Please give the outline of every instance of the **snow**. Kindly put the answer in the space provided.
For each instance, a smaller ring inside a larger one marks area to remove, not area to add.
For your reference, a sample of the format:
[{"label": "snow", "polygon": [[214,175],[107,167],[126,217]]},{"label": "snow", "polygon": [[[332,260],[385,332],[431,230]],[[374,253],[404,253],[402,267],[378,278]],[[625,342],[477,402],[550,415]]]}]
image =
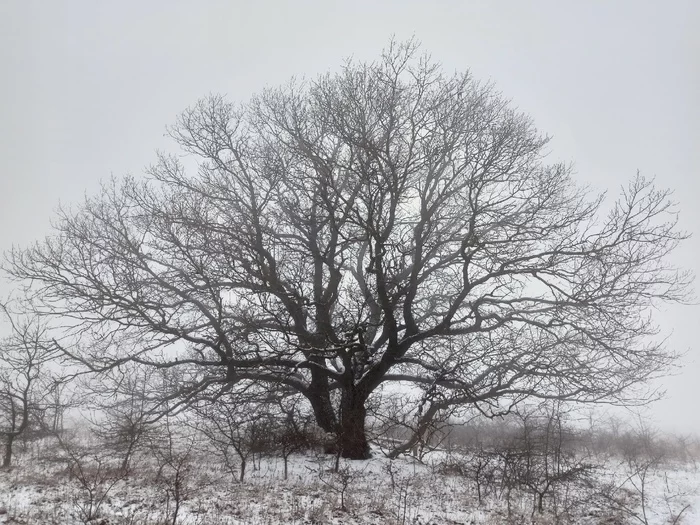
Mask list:
[{"label": "snow", "polygon": [[[311,453],[295,455],[290,459],[288,480],[283,479],[283,462],[281,458],[264,457],[251,460],[244,483],[237,483],[210,452],[203,450],[191,458],[181,476],[180,493],[185,500],[178,514],[177,523],[183,525],[335,524],[492,525],[502,523],[555,523],[552,501],[546,501],[545,514],[533,513],[533,495],[520,492],[511,495],[509,520],[506,495],[502,490],[488,494],[480,506],[473,481],[443,468],[456,458],[443,451],[429,453],[422,462],[408,456],[390,461],[375,447],[373,459],[363,461],[340,460],[338,472],[334,472],[335,457]],[[640,479],[625,461],[613,457],[603,460],[594,472],[596,488],[577,487],[567,498],[572,503],[567,522],[559,508],[560,523],[640,523],[645,510],[649,524],[670,524],[673,516],[689,505],[676,523],[700,524],[700,465],[693,462],[656,464],[648,469],[644,485],[645,509],[641,508],[639,495]],[[83,523],[80,510],[89,500],[87,492],[70,472],[60,453],[48,444],[18,452],[14,468],[0,472],[0,507],[7,511],[0,518],[2,524],[52,524],[71,525]],[[164,520],[173,511],[172,480],[167,472],[160,472],[153,458],[143,453],[128,479],[118,480],[103,501],[98,518],[90,523],[106,525],[153,525],[173,522]],[[615,489],[617,508],[611,508],[598,493],[604,484]],[[99,482],[92,487],[99,497]]]}]

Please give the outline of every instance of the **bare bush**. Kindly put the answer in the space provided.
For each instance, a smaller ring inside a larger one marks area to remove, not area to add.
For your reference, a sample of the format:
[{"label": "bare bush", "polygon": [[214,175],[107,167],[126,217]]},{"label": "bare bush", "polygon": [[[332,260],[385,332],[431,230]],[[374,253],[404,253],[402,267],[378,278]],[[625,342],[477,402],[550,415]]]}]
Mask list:
[{"label": "bare bush", "polygon": [[191,432],[183,435],[183,425],[175,426],[172,420],[166,417],[161,423],[158,429],[149,437],[149,450],[157,462],[158,471],[155,480],[156,485],[160,487],[164,494],[164,509],[168,525],[176,525],[183,503],[191,497],[195,490],[193,475],[194,454],[199,445],[196,435]]},{"label": "bare bush", "polygon": [[663,504],[667,512],[667,522],[671,524],[680,523],[684,514],[690,507],[687,493],[681,491],[670,483],[667,473],[668,467],[668,453],[673,451],[669,446],[669,442],[661,436],[659,432],[639,416],[636,426],[619,435],[619,452],[626,470],[621,480],[614,476],[602,486],[600,494],[608,506],[638,523],[645,525],[652,523],[651,511],[658,513],[661,502],[653,499],[649,488],[655,479],[663,478]]},{"label": "bare bush", "polygon": [[100,517],[103,505],[108,499],[110,493],[118,483],[124,479],[124,474],[116,462],[102,451],[100,447],[92,447],[81,443],[73,436],[58,436],[59,444],[66,456],[68,464],[69,480],[72,480],[77,489],[77,493],[73,497],[73,503],[77,516],[82,522],[87,524]]},{"label": "bare bush", "polygon": [[276,407],[279,411],[273,421],[273,426],[270,430],[270,441],[271,447],[277,450],[282,457],[284,464],[284,479],[288,480],[288,465],[290,456],[295,453],[312,448],[319,441],[314,430],[315,425],[311,415],[302,408],[299,398],[279,399]]},{"label": "bare bush", "polygon": [[93,423],[93,431],[103,442],[105,446],[121,457],[121,469],[128,475],[131,460],[135,453],[145,446],[151,436],[152,426],[149,421],[154,417],[151,388],[155,378],[152,370],[125,365],[108,371],[109,373],[101,375],[90,383],[87,390],[91,394],[90,404],[96,411],[96,419]]},{"label": "bare bush", "polygon": [[[267,405],[252,403],[243,396],[238,397],[237,393],[228,393],[225,398],[216,403],[200,402],[193,409],[198,419],[196,427],[207,439],[231,475],[240,482],[244,481],[249,460],[253,460],[253,468],[256,469],[255,454],[261,455],[274,449],[271,431],[275,428],[274,419]],[[287,451],[292,447],[291,435]]]}]

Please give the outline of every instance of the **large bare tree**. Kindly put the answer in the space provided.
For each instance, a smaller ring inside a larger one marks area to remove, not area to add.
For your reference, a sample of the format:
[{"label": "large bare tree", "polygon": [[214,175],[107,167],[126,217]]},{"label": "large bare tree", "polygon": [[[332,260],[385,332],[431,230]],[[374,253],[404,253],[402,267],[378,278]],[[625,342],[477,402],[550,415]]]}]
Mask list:
[{"label": "large bare tree", "polygon": [[686,298],[690,277],[670,266],[667,256],[682,238],[669,194],[637,175],[615,203],[591,194],[572,180],[570,166],[545,162],[547,139],[490,85],[475,81],[469,73],[446,74],[411,42],[391,45],[375,63],[348,63],[338,72],[268,90],[242,105],[211,95],[184,112],[169,131],[185,155],[160,155],[145,180],[114,181],[77,209],[62,212],[52,235],[43,242],[9,254],[6,266],[43,312],[60,316],[74,355],[97,371],[128,360],[173,370],[173,390],[167,395],[184,402],[247,382],[283,386],[307,399],[320,427],[337,435],[343,457],[366,458],[369,452],[365,428],[368,401],[390,381],[421,395],[415,413],[417,435],[437,413],[460,404],[491,414],[531,396],[589,402],[640,399],[646,395],[634,387],[665,371],[675,357],[653,337],[657,332],[649,314],[658,300],[677,301]]}]

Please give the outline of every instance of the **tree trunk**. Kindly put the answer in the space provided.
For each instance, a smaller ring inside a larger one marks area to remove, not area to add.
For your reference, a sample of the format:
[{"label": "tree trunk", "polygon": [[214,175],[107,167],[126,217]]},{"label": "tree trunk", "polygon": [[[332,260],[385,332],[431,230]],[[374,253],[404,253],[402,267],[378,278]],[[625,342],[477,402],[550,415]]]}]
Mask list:
[{"label": "tree trunk", "polygon": [[121,468],[122,473],[126,474],[128,471],[129,464],[135,443],[135,439],[130,439],[127,450],[122,461]]},{"label": "tree trunk", "polygon": [[304,394],[310,403],[317,423],[321,429],[328,433],[336,433],[337,429],[337,419],[331,402],[328,382],[327,378],[314,371],[313,370],[311,383],[308,389]]},{"label": "tree trunk", "polygon": [[245,457],[241,456],[240,457],[240,467],[239,482],[242,483],[244,482],[246,467],[247,462]]},{"label": "tree trunk", "polygon": [[311,384],[305,394],[312,407],[317,424],[326,432],[335,435],[335,442],[325,449],[325,453],[339,453],[343,457],[349,459],[370,459],[370,450],[365,431],[366,410],[365,405],[367,396],[351,382],[343,390],[339,418],[337,417],[331,401],[327,378],[320,375],[312,376]]},{"label": "tree trunk", "polygon": [[3,459],[2,467],[5,468],[9,467],[11,464],[13,443],[15,438],[15,434],[8,434],[5,446],[5,451]]},{"label": "tree trunk", "polygon": [[360,395],[354,389],[348,392],[344,392],[342,401],[341,412],[341,421],[338,436],[338,446],[342,457],[349,459],[368,459],[371,457],[370,450],[366,435],[365,426],[366,412],[365,401],[365,397]]}]

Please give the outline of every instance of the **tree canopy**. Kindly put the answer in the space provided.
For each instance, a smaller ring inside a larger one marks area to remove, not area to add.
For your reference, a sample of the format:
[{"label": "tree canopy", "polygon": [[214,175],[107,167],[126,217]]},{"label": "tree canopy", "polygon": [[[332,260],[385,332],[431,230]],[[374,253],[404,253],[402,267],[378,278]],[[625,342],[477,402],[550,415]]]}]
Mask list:
[{"label": "tree canopy", "polygon": [[493,87],[465,73],[447,74],[410,42],[390,45],[374,63],[347,62],[339,71],[266,91],[239,105],[214,94],[183,112],[168,132],[182,150],[180,155],[161,153],[145,177],[114,180],[77,208],[62,211],[46,241],[9,253],[5,269],[24,285],[37,310],[63,321],[58,341],[66,352],[98,372],[129,362],[170,369],[173,387],[161,395],[185,403],[204,395],[214,399],[237,389],[282,391],[305,398],[319,426],[338,437],[338,446],[344,457],[361,458],[369,456],[365,424],[368,406],[386,384],[398,383],[420,396],[412,412],[417,437],[439,412],[462,406],[492,415],[530,397],[592,402],[643,399],[636,386],[665,371],[676,356],[659,342],[650,312],[658,302],[685,300],[691,276],[672,267],[667,256],[683,238],[669,193],[637,175],[612,203],[574,183],[571,165],[546,161],[547,138]]}]

